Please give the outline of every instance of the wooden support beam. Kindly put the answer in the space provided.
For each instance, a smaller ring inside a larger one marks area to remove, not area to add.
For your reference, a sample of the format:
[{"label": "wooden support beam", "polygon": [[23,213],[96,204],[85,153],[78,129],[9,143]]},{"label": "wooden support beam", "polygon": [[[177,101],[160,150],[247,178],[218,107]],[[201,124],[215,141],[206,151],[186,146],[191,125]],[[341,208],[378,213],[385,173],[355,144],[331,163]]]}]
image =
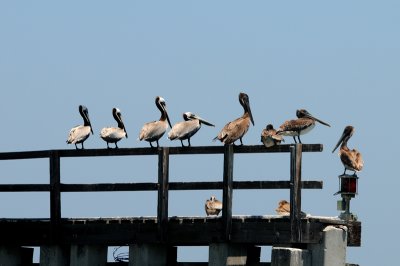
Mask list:
[{"label": "wooden support beam", "polygon": [[295,144],[291,146],[290,167],[291,177],[290,200],[290,204],[291,210],[290,214],[291,228],[291,241],[295,243],[299,243],[302,241],[301,220],[301,173],[302,151],[302,144]]},{"label": "wooden support beam", "polygon": [[0,160],[6,160],[25,159],[29,159],[44,158],[48,158],[51,154],[52,151],[50,150],[46,150],[42,151],[32,151],[12,152],[6,152],[0,153]]},{"label": "wooden support beam", "polygon": [[[158,191],[158,183],[100,183],[98,184],[61,184],[61,192],[98,192],[119,191]],[[0,190],[1,192],[1,185]]]},{"label": "wooden support beam", "polygon": [[233,159],[234,161],[233,145],[225,145],[224,157],[223,180],[223,206],[222,213],[223,235],[223,239],[229,241],[231,237],[232,223],[232,208],[233,186]]},{"label": "wooden support beam", "polygon": [[[62,219],[59,238],[60,245],[81,244],[96,244],[112,246],[116,246],[137,243],[159,243],[157,217],[127,217],[125,218],[96,218]],[[233,216],[231,238],[230,243],[260,245],[291,244],[291,227],[289,217],[274,216],[269,217],[259,216]],[[226,242],[223,237],[222,217],[207,217],[169,217],[166,244],[180,246],[204,246],[214,243]],[[51,237],[51,227],[49,219],[0,219],[0,245],[36,246],[47,245],[53,245]],[[345,221],[327,217],[325,219],[308,217],[303,219],[302,226],[302,244],[320,243],[322,230],[329,225],[349,227],[350,224]],[[360,246],[360,239],[361,235],[356,233],[361,231],[361,222],[351,223],[352,230],[348,232],[348,246]]]},{"label": "wooden support beam", "polygon": [[[94,192],[129,191],[158,191],[158,183],[144,182],[146,183],[106,183],[84,184],[60,184],[60,188],[61,192]],[[290,189],[290,181],[233,181],[233,189]],[[223,181],[207,182],[169,182],[169,190],[218,190],[223,188]],[[50,191],[50,184],[0,184],[0,192],[46,192]],[[301,181],[301,189],[323,189],[323,181]]]},{"label": "wooden support beam", "polygon": [[1,184],[0,187],[0,192],[46,192],[50,191],[50,185],[48,184]]},{"label": "wooden support beam", "polygon": [[50,214],[51,226],[53,231],[52,235],[56,243],[58,237],[57,237],[59,230],[58,230],[61,219],[61,201],[60,178],[60,159],[59,155],[57,151],[52,151],[50,157]]},{"label": "wooden support beam", "polygon": [[159,153],[158,156],[158,195],[157,216],[158,228],[159,236],[161,241],[165,241],[166,239],[168,223],[168,201],[169,179],[169,147],[158,148]]}]

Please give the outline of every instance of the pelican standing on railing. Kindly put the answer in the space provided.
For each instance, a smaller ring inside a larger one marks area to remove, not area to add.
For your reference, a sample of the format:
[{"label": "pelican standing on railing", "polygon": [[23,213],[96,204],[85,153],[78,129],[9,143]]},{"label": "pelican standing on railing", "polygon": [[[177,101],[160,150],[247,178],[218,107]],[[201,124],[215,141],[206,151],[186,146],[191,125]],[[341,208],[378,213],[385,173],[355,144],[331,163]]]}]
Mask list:
[{"label": "pelican standing on railing", "polygon": [[182,114],[185,121],[181,122],[178,123],[174,125],[168,134],[168,138],[171,140],[179,139],[181,142],[182,147],[185,147],[183,143],[183,140],[187,139],[188,141],[188,147],[191,147],[190,138],[201,128],[201,124],[203,124],[214,127],[214,125],[191,112],[186,112]]},{"label": "pelican standing on railing", "polygon": [[223,206],[221,201],[217,200],[215,196],[211,196],[209,200],[206,200],[205,206],[205,210],[208,217],[210,215],[214,215],[218,216],[221,211]]},{"label": "pelican standing on railing", "polygon": [[266,147],[272,147],[276,145],[279,145],[283,140],[284,142],[282,135],[278,135],[272,124],[268,124],[265,129],[264,128],[261,134],[261,141],[265,146]]},{"label": "pelican standing on railing", "polygon": [[299,119],[285,121],[280,127],[277,131],[277,135],[278,134],[285,136],[292,136],[296,144],[297,142],[295,137],[297,136],[299,141],[299,143],[301,143],[300,136],[305,134],[312,130],[315,126],[316,121],[326,126],[330,127],[330,125],[318,119],[313,116],[307,111],[304,109],[300,109],[296,111],[296,115]]},{"label": "pelican standing on railing", "polygon": [[168,127],[168,125],[172,128],[170,120],[166,109],[166,105],[165,101],[162,97],[158,96],[155,99],[155,103],[157,107],[160,111],[161,112],[161,116],[159,120],[157,121],[149,122],[145,124],[143,126],[139,135],[139,139],[140,141],[144,140],[149,142],[151,147],[153,148],[152,142],[156,141],[157,145],[158,148],[159,146],[159,140],[165,133]]},{"label": "pelican standing on railing", "polygon": [[89,117],[88,110],[85,106],[81,105],[79,105],[79,112],[82,117],[84,121],[84,124],[82,125],[77,126],[71,129],[69,133],[69,136],[66,142],[69,144],[74,144],[76,148],[77,149],[78,149],[77,144],[81,142],[81,148],[84,149],[84,142],[89,136],[91,132],[93,135],[93,132],[91,124]]},{"label": "pelican standing on railing", "polygon": [[226,144],[233,144],[236,140],[240,140],[241,145],[243,145],[242,138],[247,132],[250,125],[250,121],[254,126],[254,121],[252,115],[251,109],[250,108],[249,99],[248,95],[244,93],[239,93],[239,101],[242,106],[244,110],[244,114],[239,118],[231,122],[227,123],[217,136],[212,140],[214,141],[217,139]]},{"label": "pelican standing on railing", "polygon": [[356,172],[358,172],[362,170],[364,164],[361,153],[358,150],[354,149],[350,150],[347,146],[347,143],[353,134],[355,130],[353,126],[347,126],[344,130],[344,131],[337,144],[333,150],[332,153],[337,149],[340,144],[341,144],[339,152],[339,156],[345,169],[343,175],[346,175],[346,170],[354,171],[354,176],[356,176]]},{"label": "pelican standing on railing", "polygon": [[124,137],[128,138],[128,134],[127,133],[123,122],[122,119],[121,111],[117,108],[113,108],[112,110],[112,114],[114,118],[117,122],[118,123],[118,127],[107,127],[102,129],[100,133],[100,137],[105,141],[107,142],[107,148],[110,148],[108,143],[115,143],[115,148],[118,148],[117,143],[119,141]]}]

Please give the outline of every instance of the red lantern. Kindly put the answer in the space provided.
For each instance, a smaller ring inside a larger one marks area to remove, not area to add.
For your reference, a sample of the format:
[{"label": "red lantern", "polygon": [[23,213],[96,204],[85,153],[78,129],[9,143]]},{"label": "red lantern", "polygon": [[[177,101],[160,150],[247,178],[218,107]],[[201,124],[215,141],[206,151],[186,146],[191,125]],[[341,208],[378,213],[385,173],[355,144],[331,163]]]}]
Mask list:
[{"label": "red lantern", "polygon": [[340,189],[335,195],[339,194],[344,195],[346,195],[350,197],[356,197],[354,196],[358,194],[358,177],[353,175],[343,175],[339,176],[339,185]]},{"label": "red lantern", "polygon": [[351,213],[350,210],[350,202],[351,198],[354,198],[358,193],[358,177],[354,175],[340,175],[339,178],[339,186],[340,190],[334,195],[341,194],[342,200],[338,201],[338,210],[343,211],[339,216],[341,219],[346,220],[357,220],[357,216]]}]

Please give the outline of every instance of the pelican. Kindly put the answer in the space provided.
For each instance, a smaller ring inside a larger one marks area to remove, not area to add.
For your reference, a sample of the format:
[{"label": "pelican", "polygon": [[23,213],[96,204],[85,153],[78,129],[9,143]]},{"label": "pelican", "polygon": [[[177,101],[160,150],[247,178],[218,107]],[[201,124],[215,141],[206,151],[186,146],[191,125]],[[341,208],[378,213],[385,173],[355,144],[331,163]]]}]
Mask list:
[{"label": "pelican", "polygon": [[172,128],[170,120],[166,109],[166,105],[165,101],[162,97],[158,96],[155,99],[155,103],[157,107],[160,111],[161,112],[161,116],[159,120],[157,121],[149,122],[145,124],[144,125],[141,130],[139,137],[140,141],[144,140],[149,142],[151,147],[153,148],[152,142],[156,141],[157,145],[158,148],[159,146],[159,139],[163,136],[166,131],[168,127],[168,125]]},{"label": "pelican", "polygon": [[84,125],[80,125],[75,127],[70,130],[69,135],[69,136],[66,142],[69,144],[74,144],[76,148],[77,149],[78,149],[77,144],[81,142],[81,148],[84,149],[84,142],[89,136],[91,132],[93,134],[91,123],[89,119],[88,109],[84,106],[83,105],[79,105],[79,112],[82,117],[84,121]]},{"label": "pelican", "polygon": [[210,215],[214,215],[218,216],[222,209],[222,202],[218,200],[217,200],[215,196],[211,196],[209,200],[206,200],[205,206],[205,210],[208,217]]},{"label": "pelican", "polygon": [[128,134],[127,133],[123,122],[122,119],[121,111],[117,108],[112,108],[112,113],[114,118],[117,122],[118,123],[118,127],[107,127],[102,129],[100,133],[100,137],[105,141],[107,142],[107,148],[110,148],[108,143],[115,143],[115,148],[118,148],[117,143],[119,141],[124,137],[128,138]]},{"label": "pelican", "polygon": [[275,210],[278,215],[290,215],[290,204],[289,202],[285,200],[280,200],[278,204],[278,208]]},{"label": "pelican", "polygon": [[[284,200],[280,200],[278,203],[278,208],[275,210],[278,215],[284,215],[282,216],[290,215],[290,203],[288,201]],[[300,213],[301,217],[305,217],[309,214],[307,214],[302,211]]]},{"label": "pelican", "polygon": [[285,121],[280,127],[277,131],[277,135],[278,134],[285,136],[292,136],[296,144],[297,142],[295,136],[297,136],[299,141],[299,143],[301,143],[300,136],[305,134],[315,127],[315,123],[316,121],[326,126],[330,127],[330,125],[318,119],[313,116],[307,111],[304,109],[300,109],[296,111],[296,115],[299,119]]},{"label": "pelican", "polygon": [[338,147],[341,144],[339,152],[339,156],[345,169],[343,175],[346,175],[346,170],[349,170],[354,171],[354,176],[356,176],[356,172],[358,172],[362,170],[364,164],[361,153],[355,149],[350,150],[347,146],[347,143],[353,134],[355,130],[353,126],[347,126],[344,130],[342,135],[339,140],[332,152],[333,153]]},{"label": "pelican", "polygon": [[243,93],[239,93],[239,101],[242,106],[244,110],[244,114],[240,117],[231,122],[227,123],[217,136],[212,140],[214,141],[217,139],[226,144],[233,144],[236,140],[240,140],[241,145],[243,145],[242,138],[245,135],[249,128],[251,122],[254,126],[254,121],[252,115],[250,107],[248,94]]},{"label": "pelican", "polygon": [[284,141],[282,136],[277,134],[276,135],[276,131],[271,124],[268,124],[265,129],[264,128],[261,134],[261,141],[265,146],[266,147],[271,147],[277,145],[278,145],[282,142],[280,141]]},{"label": "pelican", "polygon": [[214,125],[205,120],[198,116],[190,112],[186,112],[182,114],[185,121],[181,122],[178,123],[173,126],[171,130],[168,134],[168,138],[171,140],[179,139],[181,142],[182,147],[185,147],[183,143],[183,140],[187,139],[188,140],[188,144],[189,148],[191,146],[190,139],[201,127],[201,124],[203,124],[214,127]]}]

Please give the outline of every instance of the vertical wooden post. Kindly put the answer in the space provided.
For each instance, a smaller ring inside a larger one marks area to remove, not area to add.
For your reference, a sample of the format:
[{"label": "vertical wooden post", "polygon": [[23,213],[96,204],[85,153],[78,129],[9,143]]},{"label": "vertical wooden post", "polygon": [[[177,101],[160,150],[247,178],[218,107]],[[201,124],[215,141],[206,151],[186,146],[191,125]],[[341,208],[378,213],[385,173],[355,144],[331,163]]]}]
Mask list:
[{"label": "vertical wooden post", "polygon": [[291,149],[290,156],[291,156],[290,161],[290,168],[291,166],[290,175],[290,204],[291,210],[290,214],[291,230],[291,242],[301,242],[302,237],[301,224],[301,173],[302,151],[302,144],[295,144],[289,148]]},{"label": "vertical wooden post", "polygon": [[52,151],[50,155],[50,218],[52,229],[52,234],[53,240],[57,240],[57,230],[61,220],[61,191],[60,186],[61,188],[60,181],[60,159],[58,151]]},{"label": "vertical wooden post", "polygon": [[169,179],[169,147],[164,147],[159,149],[158,160],[158,198],[157,215],[158,229],[161,242],[164,241],[166,237],[168,221],[168,201]]},{"label": "vertical wooden post", "polygon": [[225,145],[224,154],[224,158],[223,181],[223,207],[222,212],[223,234],[223,239],[228,240],[228,242],[231,238],[232,220],[232,207],[233,185],[233,162],[234,156],[233,149],[233,145]]}]

